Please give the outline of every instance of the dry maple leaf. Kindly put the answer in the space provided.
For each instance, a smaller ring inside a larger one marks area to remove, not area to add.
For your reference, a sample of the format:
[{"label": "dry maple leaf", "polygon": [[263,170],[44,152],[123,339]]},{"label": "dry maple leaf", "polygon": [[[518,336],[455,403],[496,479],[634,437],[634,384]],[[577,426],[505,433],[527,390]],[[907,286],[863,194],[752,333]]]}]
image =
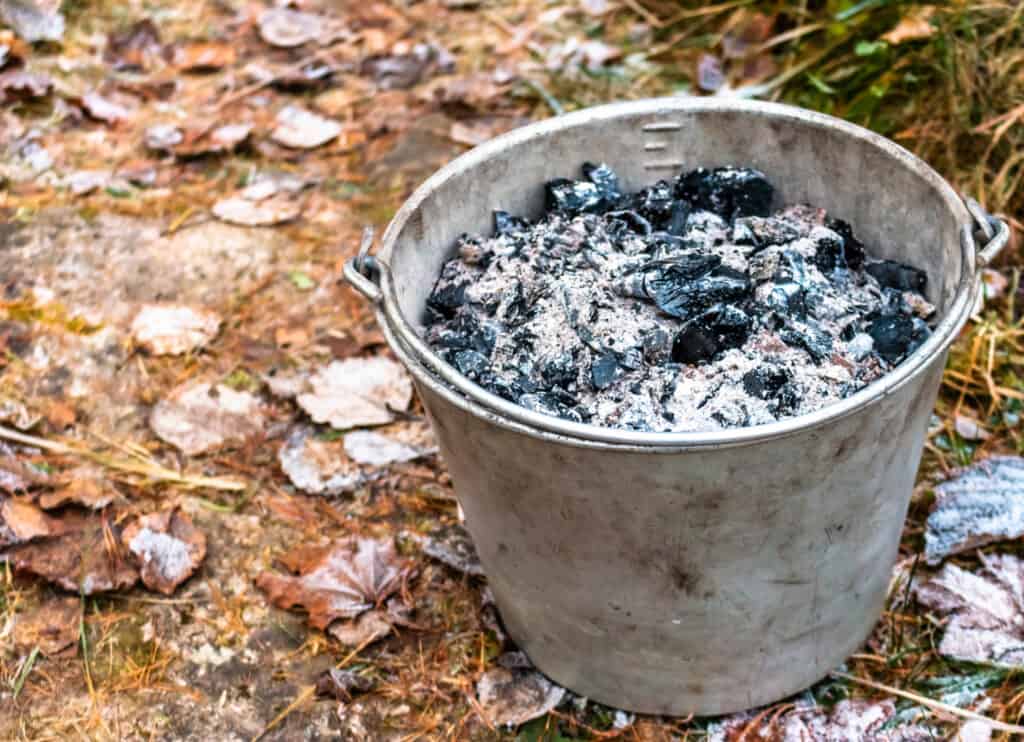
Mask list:
[{"label": "dry maple leaf", "polygon": [[229,442],[237,442],[262,431],[264,423],[264,411],[259,398],[247,392],[236,391],[227,386],[188,382],[174,390],[154,407],[150,416],[150,427],[159,438],[173,445],[187,455],[197,455],[220,447]]},{"label": "dry maple leaf", "polygon": [[19,616],[14,627],[15,642],[22,647],[29,648],[37,646],[44,655],[51,656],[57,654],[74,645],[78,639],[82,614],[82,600],[77,596],[54,596],[47,599],[28,614]]},{"label": "dry maple leaf", "polygon": [[1024,562],[1013,555],[979,555],[983,565],[983,574],[975,574],[949,563],[934,577],[916,588],[918,602],[940,614],[951,616],[938,650],[941,654],[961,660],[990,663],[1013,667],[1024,667]]},{"label": "dry maple leaf", "polygon": [[324,630],[336,619],[353,619],[380,606],[390,597],[398,592],[402,585],[413,573],[413,568],[399,560],[390,539],[355,538],[344,541],[314,552],[306,551],[291,565],[298,576],[283,576],[269,572],[260,573],[256,585],[265,592],[273,604],[285,610],[299,605],[308,611],[310,625]]},{"label": "dry maple leaf", "polygon": [[175,507],[161,512],[145,515],[125,528],[122,538],[123,542],[139,564],[140,575],[144,584],[151,589],[169,595],[198,569],[206,555],[206,537],[185,514]]}]

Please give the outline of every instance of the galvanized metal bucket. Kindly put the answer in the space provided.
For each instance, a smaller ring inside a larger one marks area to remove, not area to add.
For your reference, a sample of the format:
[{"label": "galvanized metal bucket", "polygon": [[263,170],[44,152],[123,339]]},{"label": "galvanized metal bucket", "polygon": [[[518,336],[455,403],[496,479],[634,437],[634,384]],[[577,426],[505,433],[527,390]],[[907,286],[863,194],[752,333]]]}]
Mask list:
[{"label": "galvanized metal bucket", "polygon": [[[776,104],[708,99],[658,99],[598,107],[548,120],[501,136],[460,157],[421,185],[390,223],[378,258],[362,253],[345,267],[346,278],[377,305],[377,317],[391,347],[411,373],[430,418],[507,629],[541,671],[577,693],[616,707],[658,714],[718,714],[765,704],[806,687],[838,665],[865,640],[880,614],[947,351],[978,298],[980,268],[1007,242],[1008,228],[962,198],[933,170],[901,147],[862,128],[819,114]],[[931,338],[892,373],[852,396],[815,413],[768,425],[716,432],[665,434],[605,429],[530,412],[484,391],[448,366],[420,340],[426,299],[459,234],[489,233],[493,208],[534,216],[542,210],[542,181],[576,173],[583,160],[606,160],[631,190],[691,167],[736,164],[760,168],[776,185],[780,203],[809,202],[851,222],[874,254],[925,268],[939,319]]]}]

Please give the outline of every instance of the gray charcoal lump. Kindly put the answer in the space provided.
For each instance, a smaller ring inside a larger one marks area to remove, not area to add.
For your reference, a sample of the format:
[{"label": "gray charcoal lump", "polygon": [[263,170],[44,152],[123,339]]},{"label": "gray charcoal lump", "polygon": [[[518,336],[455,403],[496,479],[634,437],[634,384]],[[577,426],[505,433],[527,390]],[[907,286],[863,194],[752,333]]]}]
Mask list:
[{"label": "gray charcoal lump", "polygon": [[606,427],[653,432],[707,431],[764,424],[811,412],[848,396],[890,371],[927,339],[934,308],[926,301],[927,274],[914,267],[871,257],[849,223],[808,204],[773,210],[773,186],[763,173],[746,167],[699,168],[628,194],[609,165],[584,163],[580,179],[560,178],[543,184],[546,211],[537,221],[495,210],[493,236],[462,235],[453,258],[445,264],[427,303],[426,341],[461,374],[496,395],[534,411]]}]

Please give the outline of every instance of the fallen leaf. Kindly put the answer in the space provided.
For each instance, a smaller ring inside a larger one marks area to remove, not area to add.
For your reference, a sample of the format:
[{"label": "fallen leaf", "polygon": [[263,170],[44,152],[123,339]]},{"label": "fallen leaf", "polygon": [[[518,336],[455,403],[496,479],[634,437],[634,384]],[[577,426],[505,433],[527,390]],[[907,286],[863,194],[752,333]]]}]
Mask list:
[{"label": "fallen leaf", "polygon": [[515,727],[542,716],[558,706],[565,694],[565,690],[534,670],[514,669],[499,667],[486,671],[477,682],[477,698],[484,713],[491,725]]},{"label": "fallen leaf", "polygon": [[956,414],[954,420],[954,428],[958,435],[965,440],[970,441],[978,441],[987,440],[991,434],[981,426],[981,425],[976,419],[960,414]]},{"label": "fallen leaf", "polygon": [[115,527],[100,516],[90,516],[67,528],[64,533],[12,547],[6,551],[7,558],[16,572],[34,574],[67,590],[86,595],[132,587],[138,579],[137,570],[125,561]]},{"label": "fallen leaf", "polygon": [[988,268],[982,269],[982,279],[984,290],[984,300],[991,300],[996,299],[1004,294],[1009,286],[1009,282],[1008,278],[998,271]]},{"label": "fallen leaf", "polygon": [[147,148],[156,151],[170,151],[184,140],[184,133],[181,128],[170,124],[155,124],[146,129],[144,135],[144,142]]},{"label": "fallen leaf", "polygon": [[218,334],[222,320],[218,314],[205,308],[195,308],[183,305],[157,304],[143,305],[131,324],[131,330],[135,343],[155,355],[179,355],[204,347]]},{"label": "fallen leaf", "polygon": [[277,47],[288,48],[298,46],[316,40],[321,34],[326,19],[318,15],[279,7],[269,9],[262,12],[258,20],[260,37],[267,43]]},{"label": "fallen leaf", "polygon": [[160,438],[190,456],[201,454],[221,447],[230,442],[239,442],[262,431],[265,415],[259,398],[247,392],[236,391],[226,386],[200,382],[190,382],[178,387],[154,407],[149,422],[154,433]]},{"label": "fallen leaf", "polygon": [[415,460],[433,452],[429,449],[412,446],[372,431],[355,431],[346,435],[344,439],[345,452],[350,458],[358,463],[374,466],[384,466],[394,463],[401,463]]},{"label": "fallen leaf", "polygon": [[782,714],[769,715],[755,711],[735,714],[709,727],[708,742],[737,742],[744,739],[749,741],[767,739],[785,742],[839,742],[869,740],[873,742],[925,742],[937,738],[933,730],[918,724],[896,723],[897,711],[895,702],[891,699],[876,701],[865,699],[844,699],[829,709],[802,702],[794,709]]},{"label": "fallen leaf", "polygon": [[124,31],[109,35],[104,60],[118,70],[147,70],[156,62],[162,61],[164,54],[158,29],[149,18],[138,21]]},{"label": "fallen leaf", "polygon": [[925,552],[928,563],[934,565],[951,555],[970,550],[990,543],[1018,538],[1024,534],[1024,458],[1013,456],[994,456],[959,472],[956,477],[935,487],[936,501],[928,518],[925,535]]},{"label": "fallen leaf", "polygon": [[0,20],[10,27],[24,40],[31,43],[42,41],[61,41],[65,28],[65,21],[63,15],[55,9],[51,9],[40,7],[40,3],[29,0],[0,0]]},{"label": "fallen leaf", "polygon": [[44,409],[44,416],[48,423],[54,428],[58,430],[63,430],[74,424],[77,418],[77,412],[71,405],[56,399],[46,402]]},{"label": "fallen leaf", "polygon": [[4,444],[0,442],[0,490],[13,494],[22,493],[33,487],[49,483],[49,478],[42,472],[36,469],[16,456],[13,450]]},{"label": "fallen leaf", "polygon": [[53,596],[46,599],[30,613],[26,615],[19,615],[14,627],[16,643],[25,648],[37,647],[45,656],[53,656],[76,644],[79,638],[82,615],[82,602],[80,598],[69,596]]},{"label": "fallen leaf", "polygon": [[80,196],[86,195],[106,186],[110,179],[110,173],[105,171],[76,171],[68,176],[65,181],[69,189],[73,195]]},{"label": "fallen leaf", "polygon": [[342,125],[336,121],[325,118],[303,108],[289,105],[280,110],[276,118],[277,125],[270,137],[277,143],[289,148],[306,149],[318,147],[337,137],[342,132]]},{"label": "fallen leaf", "polygon": [[109,124],[115,124],[128,118],[130,113],[126,108],[116,103],[111,102],[94,91],[83,95],[79,102],[82,109],[90,118]]},{"label": "fallen leaf", "polygon": [[247,141],[253,129],[252,123],[241,122],[212,127],[207,126],[185,129],[179,141],[167,148],[179,157],[188,158],[225,153],[234,151]]},{"label": "fallen leaf", "polygon": [[365,646],[389,635],[393,630],[393,625],[386,612],[379,610],[374,610],[362,614],[356,619],[349,621],[334,621],[326,628],[327,632],[341,643],[347,646]]},{"label": "fallen leaf", "polygon": [[460,525],[445,526],[423,535],[416,534],[412,537],[419,545],[424,554],[464,574],[481,577],[485,575],[474,545],[467,531]]},{"label": "fallen leaf", "polygon": [[95,466],[87,465],[78,467],[60,476],[60,481],[64,484],[54,491],[40,494],[37,501],[42,508],[49,510],[69,504],[74,504],[95,510],[105,507],[113,502],[118,497],[117,493],[108,483],[103,469]]},{"label": "fallen leaf", "polygon": [[972,573],[948,562],[937,575],[915,588],[915,595],[921,604],[943,616],[950,617],[938,649],[942,655],[965,661],[987,663],[1010,667],[1024,667],[1024,562],[1012,555],[978,555],[982,562],[981,574]]},{"label": "fallen leaf", "polygon": [[707,54],[702,54],[698,62],[697,75],[697,81],[699,89],[709,92],[715,92],[722,88],[725,84],[725,77],[721,62],[718,58],[713,55]]},{"label": "fallen leaf", "polygon": [[214,71],[234,63],[236,56],[236,51],[233,45],[223,42],[189,42],[175,49],[173,55],[173,63],[179,70],[198,72]]},{"label": "fallen leaf", "polygon": [[33,503],[8,498],[0,501],[0,548],[62,533],[65,529],[60,520],[49,516]]},{"label": "fallen leaf", "polygon": [[317,423],[327,423],[338,429],[384,424],[393,421],[395,411],[407,410],[412,398],[412,386],[409,377],[399,364],[382,357],[335,360],[312,375],[309,381],[312,391],[298,395],[297,402]]},{"label": "fallen leaf", "polygon": [[883,41],[893,45],[897,45],[905,42],[926,39],[934,35],[937,29],[929,22],[936,9],[932,6],[919,6],[906,16],[901,19],[897,25],[881,37]]},{"label": "fallen leaf", "polygon": [[176,507],[164,511],[143,516],[125,528],[122,538],[128,549],[137,561],[142,581],[150,589],[169,595],[198,569],[206,555],[206,536],[195,527],[189,517]]},{"label": "fallen leaf", "polygon": [[214,204],[211,211],[217,218],[228,223],[244,226],[271,226],[291,221],[299,217],[301,213],[301,206],[298,201],[286,195],[281,195],[259,200],[237,196],[221,199]]},{"label": "fallen leaf", "polygon": [[298,606],[307,610],[309,624],[322,630],[338,619],[354,619],[375,609],[399,591],[405,581],[413,575],[413,568],[398,558],[391,540],[359,537],[332,543],[328,547],[306,554],[303,563],[291,565],[298,576],[285,576],[265,571],[257,577],[257,585],[277,607],[287,609]]},{"label": "fallen leaf", "polygon": [[332,496],[355,491],[382,473],[366,473],[346,456],[339,441],[323,441],[316,438],[311,428],[304,426],[292,431],[279,452],[279,460],[282,470],[296,487],[307,493]]},{"label": "fallen leaf", "polygon": [[722,36],[722,48],[723,56],[727,59],[741,59],[747,56],[750,51],[769,39],[772,35],[775,17],[759,12],[750,13],[741,11],[740,19]]},{"label": "fallen leaf", "polygon": [[374,688],[373,680],[348,670],[332,668],[323,672],[316,682],[316,692],[318,696],[328,697],[347,702],[356,694],[368,692]]},{"label": "fallen leaf", "polygon": [[31,99],[44,97],[49,94],[53,87],[53,82],[48,76],[26,71],[22,69],[11,69],[0,74],[0,101]]}]

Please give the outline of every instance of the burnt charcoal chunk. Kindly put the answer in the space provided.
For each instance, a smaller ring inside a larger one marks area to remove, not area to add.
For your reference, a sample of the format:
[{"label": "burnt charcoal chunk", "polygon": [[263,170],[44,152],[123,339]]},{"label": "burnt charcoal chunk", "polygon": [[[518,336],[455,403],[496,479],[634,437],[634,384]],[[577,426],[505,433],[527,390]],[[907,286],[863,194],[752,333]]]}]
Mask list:
[{"label": "burnt charcoal chunk", "polygon": [[648,363],[654,365],[660,365],[670,360],[671,356],[672,338],[668,332],[661,328],[657,328],[652,331],[644,335],[642,342],[642,351],[644,360]]},{"label": "burnt charcoal chunk", "polygon": [[471,350],[462,350],[454,354],[454,364],[459,371],[469,379],[476,381],[486,376],[489,371],[489,361],[487,357],[477,351]]},{"label": "burnt charcoal chunk", "polygon": [[744,390],[751,396],[764,400],[768,400],[776,397],[785,384],[789,381],[790,375],[782,368],[771,366],[761,366],[746,373],[742,379]]},{"label": "burnt charcoal chunk", "polygon": [[465,303],[466,299],[465,295],[468,283],[448,283],[443,286],[436,286],[427,300],[427,306],[443,318],[450,319],[454,316],[457,309]]},{"label": "burnt charcoal chunk", "polygon": [[752,328],[752,320],[744,311],[727,304],[717,304],[694,319],[686,323],[677,335],[673,343],[672,354],[673,361],[681,363],[698,363],[711,360],[723,351],[741,346],[746,340]]},{"label": "burnt charcoal chunk", "polygon": [[927,282],[927,276],[924,272],[896,261],[888,260],[868,262],[863,270],[875,278],[882,286],[902,291],[912,291],[923,295]]},{"label": "burnt charcoal chunk", "polygon": [[494,229],[496,235],[504,235],[521,231],[526,229],[531,225],[527,220],[513,215],[507,212],[500,210],[493,211]]},{"label": "burnt charcoal chunk", "polygon": [[832,352],[833,346],[831,336],[825,332],[812,326],[805,325],[800,327],[790,326],[780,332],[780,338],[788,345],[799,348],[807,352],[813,361],[819,364],[824,360],[829,357]]},{"label": "burnt charcoal chunk", "polygon": [[521,395],[517,401],[519,405],[529,410],[562,418],[575,422],[582,422],[583,418],[579,410],[574,407],[575,399],[571,404],[567,404],[564,398],[552,393],[539,392]]},{"label": "burnt charcoal chunk", "polygon": [[891,364],[896,364],[919,347],[927,338],[931,330],[920,320],[899,314],[890,314],[881,316],[872,321],[866,330],[874,342],[874,350]]},{"label": "burnt charcoal chunk", "polygon": [[604,202],[601,190],[596,184],[586,181],[574,181],[563,178],[550,180],[545,184],[546,204],[548,210],[566,213],[572,215],[587,212],[595,212],[600,210]]},{"label": "burnt charcoal chunk", "polygon": [[686,231],[690,215],[692,211],[688,203],[678,199],[673,205],[665,229],[671,235],[679,236],[683,235]]},{"label": "burnt charcoal chunk", "polygon": [[801,231],[788,220],[776,217],[766,217],[751,216],[736,219],[733,228],[733,235],[742,241],[736,244],[750,244],[760,249],[775,245],[783,245],[798,239],[802,236]]},{"label": "burnt charcoal chunk", "polygon": [[826,234],[816,240],[815,253],[812,261],[823,274],[827,275],[838,269],[842,269],[848,267],[845,255],[844,240],[837,235]]},{"label": "burnt charcoal chunk", "polygon": [[672,270],[666,270],[648,284],[653,293],[651,297],[660,310],[666,314],[683,319],[687,319],[697,312],[719,302],[734,302],[744,299],[749,294],[751,287],[750,281],[745,274],[727,267],[719,267],[713,272],[689,280],[683,272]]},{"label": "burnt charcoal chunk", "polygon": [[565,353],[557,358],[550,360],[543,365],[540,372],[544,382],[551,386],[566,388],[577,381],[577,371],[575,361],[571,353]]},{"label": "burnt charcoal chunk", "polygon": [[796,409],[801,401],[801,395],[798,387],[793,382],[789,382],[782,387],[778,394],[772,401],[771,407],[773,414],[778,416],[791,415]]},{"label": "burnt charcoal chunk", "polygon": [[652,233],[653,229],[651,224],[647,219],[637,212],[632,210],[619,210],[606,213],[605,217],[610,220],[618,223],[622,225],[619,229],[618,233],[620,236],[627,232],[648,236]]},{"label": "burnt charcoal chunk", "polygon": [[653,185],[642,189],[631,198],[632,208],[637,211],[654,225],[660,228],[671,218],[674,206],[677,202],[673,194],[672,186],[667,181],[659,181]]},{"label": "burnt charcoal chunk", "polygon": [[587,162],[582,165],[583,174],[589,181],[596,185],[606,205],[610,207],[621,199],[622,195],[619,185],[618,175],[605,163],[597,164]]},{"label": "burnt charcoal chunk", "polygon": [[792,281],[786,281],[774,284],[766,299],[767,306],[773,311],[783,314],[788,314],[798,318],[803,318],[806,314],[807,310],[805,290],[800,284]]},{"label": "burnt charcoal chunk", "polygon": [[843,241],[843,255],[847,267],[853,270],[860,270],[865,261],[866,255],[864,245],[853,234],[852,228],[846,221],[831,217],[826,217],[825,226],[840,236]]},{"label": "burnt charcoal chunk", "polygon": [[769,216],[774,189],[764,174],[756,170],[747,168],[722,167],[713,169],[699,168],[679,176],[674,187],[677,197],[686,199],[694,209],[711,211],[728,220],[750,216]]},{"label": "burnt charcoal chunk", "polygon": [[612,385],[621,374],[621,369],[616,356],[615,352],[606,352],[594,360],[591,366],[591,381],[594,387],[599,390],[604,389]]}]

